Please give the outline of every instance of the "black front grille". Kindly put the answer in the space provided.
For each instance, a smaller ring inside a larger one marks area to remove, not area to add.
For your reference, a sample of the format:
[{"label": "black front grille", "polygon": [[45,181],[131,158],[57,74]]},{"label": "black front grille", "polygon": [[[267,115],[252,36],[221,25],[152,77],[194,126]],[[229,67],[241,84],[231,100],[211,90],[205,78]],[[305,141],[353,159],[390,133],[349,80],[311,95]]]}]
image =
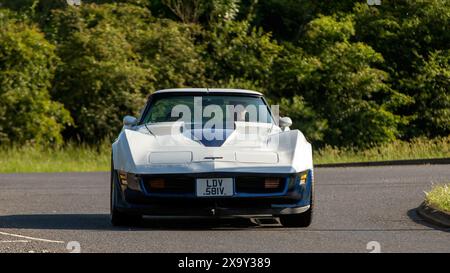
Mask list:
[{"label": "black front grille", "polygon": [[152,188],[150,185],[150,180],[154,178],[144,178],[144,186],[146,187],[146,191],[150,193],[173,194],[193,194],[195,191],[195,179],[187,177],[173,177],[169,178],[165,177],[164,180],[164,188]]},{"label": "black front grille", "polygon": [[266,188],[265,185],[265,177],[253,177],[249,176],[247,177],[237,177],[235,180],[235,188],[237,193],[276,193],[281,192],[284,190],[285,184],[286,183],[284,178],[277,178],[275,179],[279,179],[279,183],[277,187],[271,188]]},{"label": "black front grille", "polygon": [[[195,186],[196,180],[194,177],[178,177],[174,176],[166,177],[161,177],[164,181],[164,187],[151,187],[150,180],[159,178],[160,177],[147,176],[143,176],[143,184],[147,192],[151,194],[195,194],[196,184]],[[267,188],[265,183],[266,177],[252,176],[240,176],[234,178],[235,184],[235,192],[238,193],[257,194],[272,193],[280,193],[284,191],[286,183],[286,178],[272,178],[275,179],[279,179],[279,183],[275,188],[274,186]]]}]

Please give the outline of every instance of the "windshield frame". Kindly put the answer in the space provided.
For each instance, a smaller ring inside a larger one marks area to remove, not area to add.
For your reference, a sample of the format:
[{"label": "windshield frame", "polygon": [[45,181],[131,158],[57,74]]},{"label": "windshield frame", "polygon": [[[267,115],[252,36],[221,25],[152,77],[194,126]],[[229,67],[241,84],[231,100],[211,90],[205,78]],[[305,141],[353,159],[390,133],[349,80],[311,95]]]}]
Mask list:
[{"label": "windshield frame", "polygon": [[251,94],[236,92],[193,92],[179,91],[181,92],[176,92],[156,93],[149,96],[146,106],[142,114],[139,119],[138,125],[143,125],[145,120],[155,101],[163,98],[179,96],[193,96],[191,97],[200,96],[232,96],[249,97],[260,98],[263,102],[266,107],[272,124],[276,124],[275,119],[271,110],[271,108],[264,97],[264,96],[257,94]]}]

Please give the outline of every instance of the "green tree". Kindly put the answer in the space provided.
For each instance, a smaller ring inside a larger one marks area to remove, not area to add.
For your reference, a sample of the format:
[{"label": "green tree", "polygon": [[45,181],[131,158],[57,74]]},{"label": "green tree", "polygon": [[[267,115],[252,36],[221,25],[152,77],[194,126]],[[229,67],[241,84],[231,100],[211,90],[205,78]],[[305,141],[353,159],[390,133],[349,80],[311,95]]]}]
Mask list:
[{"label": "green tree", "polygon": [[[280,59],[276,61],[274,78],[278,80],[271,89],[276,90],[282,90],[285,96],[301,95],[317,114],[321,118],[327,121],[328,126],[324,131],[324,142],[332,145],[343,146],[355,146],[362,147],[384,142],[395,139],[398,134],[398,127],[404,120],[392,111],[406,102],[408,98],[390,88],[388,82],[388,74],[376,67],[384,62],[382,56],[370,47],[362,43],[352,43],[351,39],[354,33],[351,19],[346,18],[340,19],[328,16],[322,16],[308,23],[304,42],[305,50],[294,49],[288,44]],[[321,41],[318,46],[314,41]]]},{"label": "green tree", "polygon": [[270,33],[265,33],[260,29],[253,28],[247,21],[227,21],[216,25],[212,31],[206,32],[204,40],[206,43],[203,57],[206,61],[206,77],[214,84],[218,82],[229,82],[230,80],[247,81],[252,81],[255,86],[265,87],[271,79],[271,68],[282,47],[272,40]]},{"label": "green tree", "polygon": [[414,119],[406,130],[413,131],[410,135],[424,135],[428,137],[445,136],[450,135],[450,50],[444,51],[436,51],[430,54],[429,59],[419,66],[418,71],[412,78],[404,81],[404,85],[408,89],[408,93],[414,94]]},{"label": "green tree", "polygon": [[304,37],[304,38],[298,42],[307,50],[312,53],[317,54],[329,47],[333,46],[338,42],[348,41],[355,33],[354,25],[352,20],[350,16],[343,17],[331,16],[320,16],[308,23]]},{"label": "green tree", "polygon": [[450,33],[448,29],[450,22],[450,2],[439,0],[419,0],[417,1],[392,1],[386,2],[379,6],[369,6],[365,4],[359,4],[355,5],[352,15],[355,21],[356,39],[359,41],[363,41],[371,46],[383,55],[386,61],[385,65],[390,71],[391,75],[402,78],[404,73],[411,75],[414,71],[414,67],[435,50],[443,50],[447,49],[450,42]]},{"label": "green tree", "polygon": [[192,23],[203,23],[206,25],[223,21],[235,19],[239,11],[240,0],[165,0],[152,0],[152,6],[156,7],[154,10],[165,13],[161,7],[161,3],[170,10],[172,14],[176,16],[182,22],[187,24]]},{"label": "green tree", "polygon": [[205,67],[205,63],[201,56],[202,47],[195,44],[195,39],[196,35],[201,35],[201,31],[199,27],[194,25],[188,25],[165,19],[162,19],[148,24],[142,32],[141,30],[134,40],[136,50],[141,57],[143,62],[152,67],[154,74],[154,85],[156,89],[183,87],[193,87],[204,86],[205,82],[204,73]]},{"label": "green tree", "polygon": [[396,113],[405,117],[411,117],[410,126],[402,126],[402,134],[404,138],[409,138],[423,135],[428,136],[447,135],[449,131],[445,124],[445,113],[448,117],[448,91],[444,84],[448,75],[448,65],[445,60],[445,55],[450,43],[450,2],[438,0],[421,0],[419,1],[390,1],[376,7],[371,7],[361,4],[356,5],[353,12],[356,24],[356,39],[371,45],[376,51],[383,54],[385,61],[382,65],[383,69],[391,75],[391,86],[400,92],[413,98],[413,102],[399,109]]},{"label": "green tree", "polygon": [[327,120],[322,118],[315,112],[311,106],[309,106],[301,96],[297,95],[289,99],[284,97],[277,103],[280,108],[280,116],[286,116],[290,117],[293,121],[292,129],[293,128],[301,130],[308,140],[314,142],[312,143],[320,145],[324,143],[323,142],[325,132],[328,128]]},{"label": "green tree", "polygon": [[71,121],[61,104],[70,111],[74,121],[63,131],[64,136],[92,142],[117,133],[123,115],[137,112],[149,93],[156,89],[175,87],[218,87],[245,88],[263,91],[271,101],[280,104],[282,111],[298,122],[294,125],[316,144],[363,147],[399,138],[406,139],[422,135],[430,137],[449,134],[449,85],[450,0],[384,1],[378,6],[369,6],[365,0],[312,1],[308,0],[211,0],[207,1],[193,0],[85,0],[81,7],[69,7],[65,0],[0,0],[2,8],[0,15],[0,82],[0,142],[7,142],[16,139],[21,142],[57,143],[61,141],[60,132]]},{"label": "green tree", "polygon": [[[352,10],[355,0],[334,0],[322,1],[300,0],[265,0],[263,1],[258,1],[256,8],[256,14],[254,22],[256,26],[260,26],[273,33],[274,37],[280,40],[291,42],[295,42],[302,38],[305,33],[307,24],[311,21],[317,18],[320,14],[325,15],[332,15],[337,13],[348,12]],[[360,2],[366,2],[366,0],[360,0]]]},{"label": "green tree", "polygon": [[[84,5],[80,8],[70,8],[56,12],[52,20],[53,25],[50,29],[56,32],[49,32],[50,37],[56,37],[58,41],[58,53],[61,57],[62,62],[58,67],[52,93],[53,97],[64,104],[74,117],[74,126],[69,127],[65,132],[67,136],[84,141],[95,142],[116,134],[121,126],[122,117],[126,114],[137,114],[149,92],[153,89],[152,82],[154,75],[152,68],[143,66],[140,61],[140,56],[134,52],[134,48],[127,38],[133,35],[126,31],[132,27],[122,20],[127,17],[132,23],[135,19],[131,12],[136,8],[125,5]],[[125,26],[118,26],[121,21]],[[130,13],[124,12],[127,8]]]},{"label": "green tree", "polygon": [[0,132],[0,143],[15,143],[58,144],[62,142],[61,132],[66,124],[71,123],[70,113],[59,103],[51,101],[49,93],[50,83],[53,77],[58,59],[54,51],[54,47],[45,40],[43,35],[36,27],[25,22],[16,21],[11,13],[0,10]]}]

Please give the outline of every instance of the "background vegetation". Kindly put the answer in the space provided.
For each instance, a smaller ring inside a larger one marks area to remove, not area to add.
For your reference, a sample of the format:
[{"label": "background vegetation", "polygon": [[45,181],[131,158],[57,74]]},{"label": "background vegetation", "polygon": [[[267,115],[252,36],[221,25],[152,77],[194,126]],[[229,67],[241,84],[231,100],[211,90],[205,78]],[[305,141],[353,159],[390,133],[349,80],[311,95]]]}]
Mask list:
[{"label": "background vegetation", "polygon": [[342,0],[334,1],[292,0],[159,0],[83,1],[81,6],[69,6],[66,0],[0,0],[0,146],[21,145],[58,149],[64,143],[99,146],[106,139],[111,140],[120,130],[122,117],[127,114],[138,114],[148,95],[158,89],[178,87],[226,87],[255,89],[264,92],[272,104],[280,104],[282,113],[295,119],[294,127],[301,129],[314,146],[338,156],[334,151],[369,151],[375,147],[397,147],[395,143],[426,143],[428,138],[447,139],[450,133],[450,0],[383,0],[379,6],[369,6],[366,1]]},{"label": "background vegetation", "polygon": [[443,211],[450,214],[450,184],[443,184],[441,185],[434,185],[432,189],[428,192],[425,192],[426,196],[425,201],[426,204],[431,207],[438,210]]}]

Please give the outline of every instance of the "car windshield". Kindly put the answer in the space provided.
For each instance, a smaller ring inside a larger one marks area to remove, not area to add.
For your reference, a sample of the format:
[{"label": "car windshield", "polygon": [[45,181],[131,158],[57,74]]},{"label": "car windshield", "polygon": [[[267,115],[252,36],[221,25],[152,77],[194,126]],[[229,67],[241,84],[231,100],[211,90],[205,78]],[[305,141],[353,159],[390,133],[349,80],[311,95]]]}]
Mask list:
[{"label": "car windshield", "polygon": [[153,123],[166,122],[183,121],[186,123],[199,123],[204,124],[210,122],[218,122],[224,125],[229,124],[234,124],[235,121],[247,122],[272,123],[273,121],[269,108],[261,96],[226,95],[209,94],[207,95],[174,95],[154,97],[151,103],[150,108],[143,120],[144,123]]}]

